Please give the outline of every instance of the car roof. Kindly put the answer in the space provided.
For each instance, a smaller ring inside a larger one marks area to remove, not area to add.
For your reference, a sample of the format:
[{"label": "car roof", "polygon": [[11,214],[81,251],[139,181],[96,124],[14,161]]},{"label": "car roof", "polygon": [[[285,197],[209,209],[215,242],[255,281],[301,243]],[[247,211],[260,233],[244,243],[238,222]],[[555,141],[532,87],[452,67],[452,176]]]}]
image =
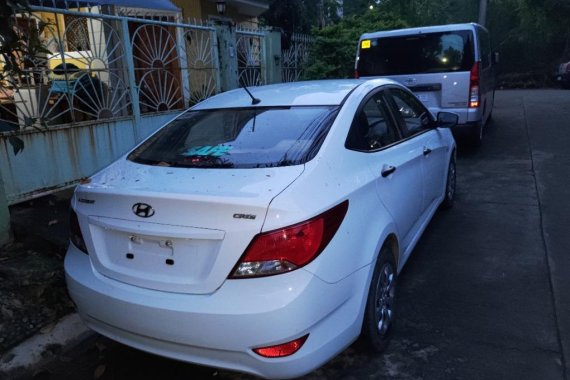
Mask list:
[{"label": "car roof", "polygon": [[[195,110],[205,109],[228,108],[261,107],[279,106],[340,105],[350,92],[360,85],[366,82],[365,80],[349,79],[343,80],[325,80],[283,83],[256,87],[247,87],[254,97],[260,100],[259,104],[253,105],[251,97],[247,93],[245,89],[241,88],[236,89],[211,97],[191,108]],[[378,85],[395,83],[392,80],[380,79]]]},{"label": "car roof", "polygon": [[384,37],[393,37],[412,34],[432,33],[437,32],[444,32],[460,30],[473,30],[477,27],[484,28],[478,24],[474,23],[463,23],[461,24],[453,24],[432,26],[428,26],[409,28],[385,31],[371,32],[362,34],[361,39]]}]

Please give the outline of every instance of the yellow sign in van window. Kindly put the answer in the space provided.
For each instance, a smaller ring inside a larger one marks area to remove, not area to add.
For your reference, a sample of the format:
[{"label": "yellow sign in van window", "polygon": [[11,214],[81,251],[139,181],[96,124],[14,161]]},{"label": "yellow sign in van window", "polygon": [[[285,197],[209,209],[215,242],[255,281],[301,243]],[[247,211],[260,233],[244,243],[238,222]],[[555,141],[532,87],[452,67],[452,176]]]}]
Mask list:
[{"label": "yellow sign in van window", "polygon": [[361,43],[361,49],[367,49],[371,47],[371,40],[362,40]]}]

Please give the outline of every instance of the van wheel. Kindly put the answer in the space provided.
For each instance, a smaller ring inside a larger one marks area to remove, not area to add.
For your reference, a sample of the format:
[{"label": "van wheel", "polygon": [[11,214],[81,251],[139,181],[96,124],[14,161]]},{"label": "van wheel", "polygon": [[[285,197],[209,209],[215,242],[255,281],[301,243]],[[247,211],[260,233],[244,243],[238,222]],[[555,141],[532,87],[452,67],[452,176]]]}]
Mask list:
[{"label": "van wheel", "polygon": [[395,316],[395,304],[397,269],[393,255],[387,247],[383,247],[377,260],[368,295],[360,340],[368,351],[380,353],[386,349],[389,343],[392,333]]}]

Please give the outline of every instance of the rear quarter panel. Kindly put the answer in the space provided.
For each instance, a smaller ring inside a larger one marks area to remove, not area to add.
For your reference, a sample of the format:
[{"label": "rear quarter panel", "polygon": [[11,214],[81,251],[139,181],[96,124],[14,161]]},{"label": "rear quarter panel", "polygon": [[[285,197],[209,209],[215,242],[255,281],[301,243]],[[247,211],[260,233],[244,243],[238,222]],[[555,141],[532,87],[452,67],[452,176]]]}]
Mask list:
[{"label": "rear quarter panel", "polygon": [[372,263],[375,259],[386,237],[391,233],[396,233],[392,218],[382,205],[376,191],[375,178],[371,170],[365,153],[350,151],[344,147],[348,130],[361,99],[374,87],[374,83],[367,82],[356,89],[345,102],[319,152],[314,159],[305,164],[305,170],[301,176],[271,202],[263,228],[265,232],[306,220],[323,212],[348,199],[349,203],[348,211],[337,233],[324,251],[304,268],[327,282],[334,283],[344,278],[359,269]]}]

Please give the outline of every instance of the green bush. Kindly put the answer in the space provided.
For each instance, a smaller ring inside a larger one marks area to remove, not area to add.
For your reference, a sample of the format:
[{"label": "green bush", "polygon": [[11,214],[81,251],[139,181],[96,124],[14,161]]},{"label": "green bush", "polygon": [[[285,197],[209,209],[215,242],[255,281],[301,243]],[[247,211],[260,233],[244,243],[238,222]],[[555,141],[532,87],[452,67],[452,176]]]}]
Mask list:
[{"label": "green bush", "polygon": [[367,11],[364,16],[353,16],[345,18],[338,23],[319,30],[313,30],[313,34],[316,38],[311,50],[308,63],[305,69],[304,79],[354,78],[354,66],[358,41],[361,33],[404,28],[408,26],[405,21],[382,10]]}]

